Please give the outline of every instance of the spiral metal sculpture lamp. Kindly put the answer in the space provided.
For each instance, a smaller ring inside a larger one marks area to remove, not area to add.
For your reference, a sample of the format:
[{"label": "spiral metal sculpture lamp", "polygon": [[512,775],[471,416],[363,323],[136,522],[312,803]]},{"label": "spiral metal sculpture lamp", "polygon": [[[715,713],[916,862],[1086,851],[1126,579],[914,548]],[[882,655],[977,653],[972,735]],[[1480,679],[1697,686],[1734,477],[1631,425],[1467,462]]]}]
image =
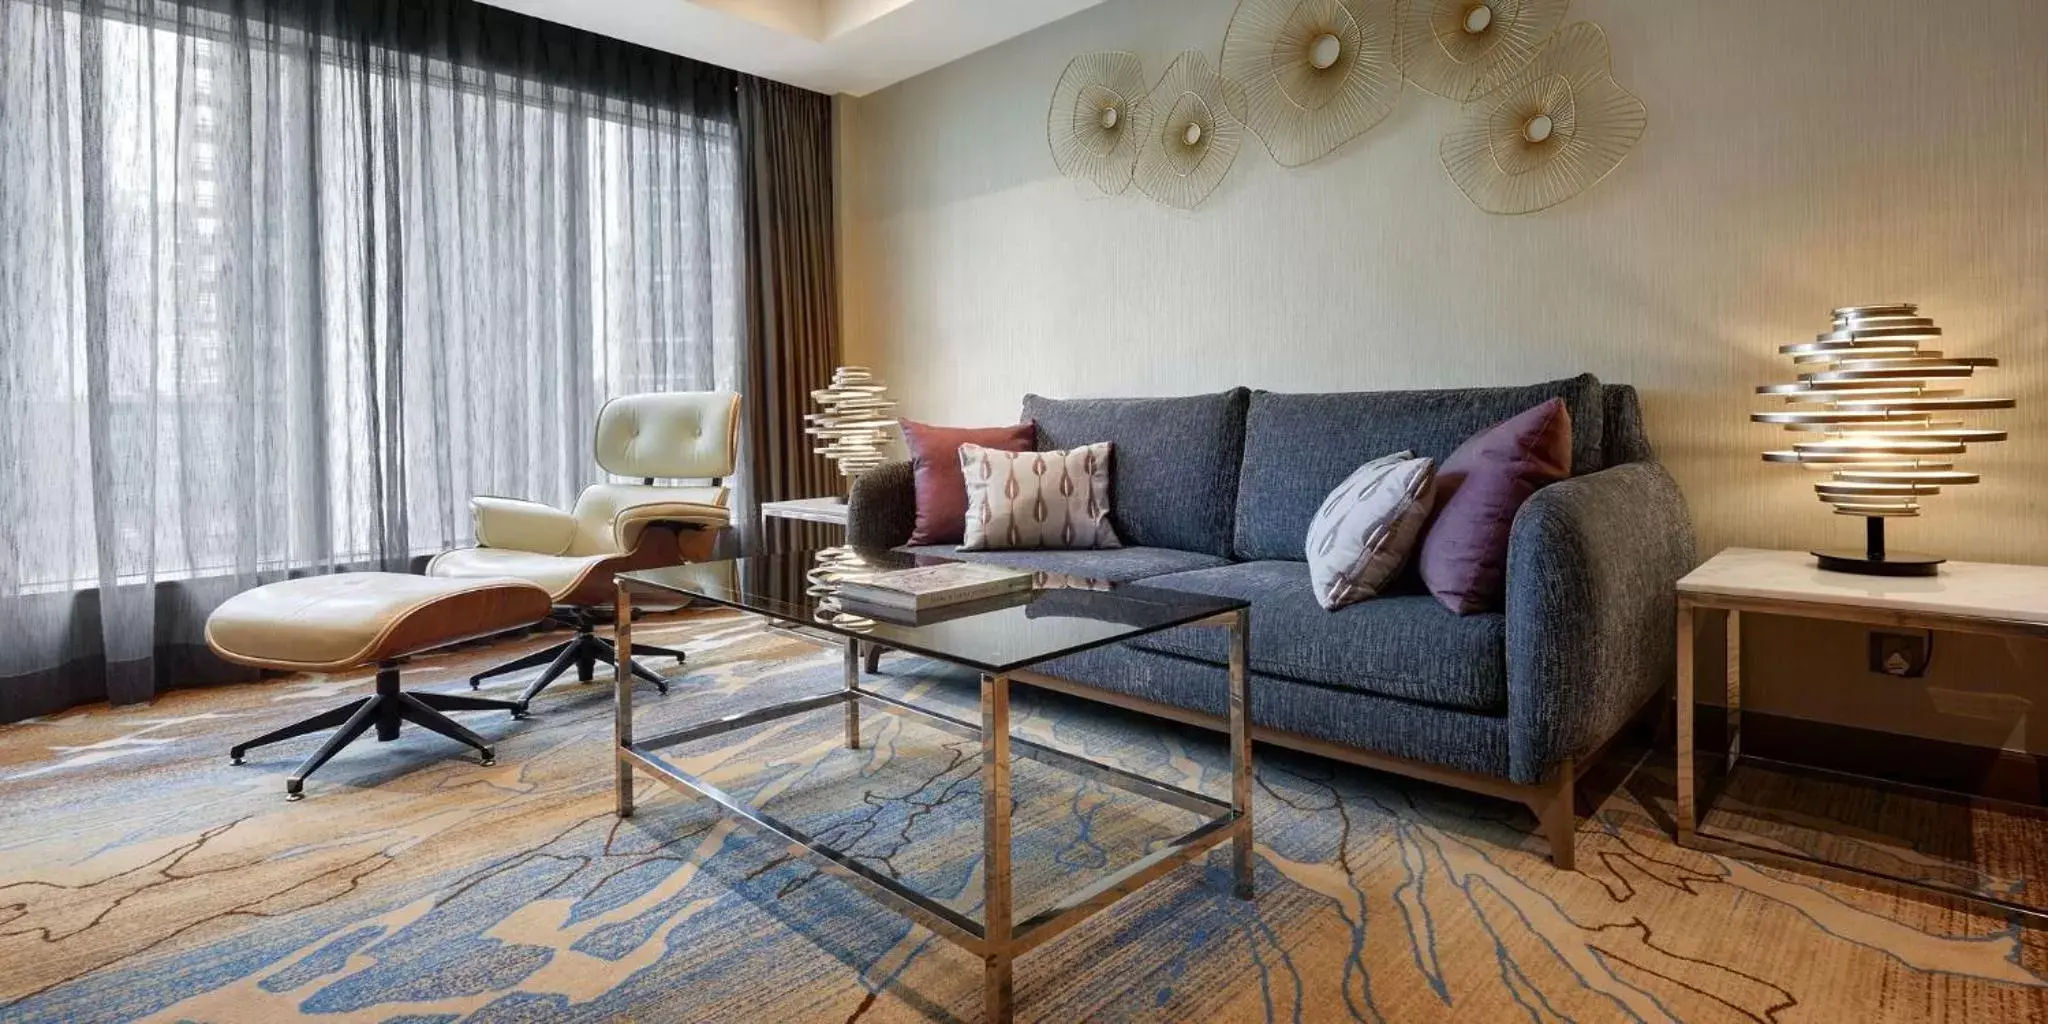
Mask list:
[{"label": "spiral metal sculpture lamp", "polygon": [[1604,32],[1596,25],[1582,21],[1557,32],[1541,51],[1497,90],[1469,106],[1461,124],[1442,138],[1440,156],[1447,173],[1475,206],[1496,214],[1533,213],[1563,202],[1587,190],[1611,173],[1640,140],[1647,126],[1647,111],[1641,100],[1615,82],[1611,75],[1611,55]]},{"label": "spiral metal sculpture lamp", "polygon": [[[837,369],[828,387],[810,393],[821,411],[806,415],[806,432],[816,439],[816,453],[836,464],[842,476],[850,481],[882,464],[889,431],[898,422],[890,415],[896,404],[886,397],[886,389],[867,367],[849,366]],[[807,574],[814,594],[822,595],[832,592],[830,588],[865,565],[852,547],[833,547],[817,552],[818,565]]]},{"label": "spiral metal sculpture lamp", "polygon": [[886,387],[879,383],[867,367],[850,366],[837,369],[828,388],[810,392],[821,411],[806,415],[806,432],[817,439],[817,454],[835,463],[843,476],[850,479],[879,466],[884,460],[883,451],[888,439],[888,430],[898,423],[890,414],[896,403],[886,398]]},{"label": "spiral metal sculpture lamp", "polygon": [[1126,51],[1085,54],[1071,61],[1056,86],[1048,116],[1047,135],[1056,167],[1066,176],[1089,185],[1106,195],[1116,195],[1128,190],[1137,161],[1138,138],[1134,128],[1135,108],[1147,90],[1141,59]]},{"label": "spiral metal sculpture lamp", "polygon": [[1323,157],[1378,124],[1393,108],[1404,84],[1395,54],[1396,0],[1241,0],[1230,24],[1222,50],[1222,75],[1238,84],[1243,105],[1232,111],[1264,141],[1277,163],[1297,167]]},{"label": "spiral metal sculpture lamp", "polygon": [[1977,369],[1997,366],[1996,359],[1950,356],[1921,346],[1938,340],[1943,332],[1912,303],[1836,308],[1831,329],[1810,342],[1780,348],[1803,370],[1797,382],[1759,386],[1758,394],[1784,398],[1794,409],[1753,413],[1752,420],[1815,436],[1762,456],[1768,462],[1805,465],[1829,474],[1814,490],[1838,514],[1866,518],[1865,551],[1815,551],[1823,570],[1887,576],[1932,576],[1944,559],[1932,555],[1889,551],[1884,543],[1887,519],[1918,516],[1921,498],[1941,493],[1941,487],[1978,483],[1979,474],[1956,469],[1955,461],[1971,444],[2005,441],[2006,431],[1970,428],[1953,413],[2014,408],[2014,399],[1968,396],[1963,389]]},{"label": "spiral metal sculpture lamp", "polygon": [[1194,209],[1216,188],[1231,168],[1241,144],[1241,125],[1231,112],[1233,85],[1212,68],[1201,51],[1188,50],[1179,56],[1137,109],[1138,159],[1134,177],[1139,189],[1159,203],[1183,209]]},{"label": "spiral metal sculpture lamp", "polygon": [[1468,102],[1494,91],[1509,77],[1526,65],[1563,21],[1569,0],[1409,0],[1402,11],[1398,34],[1400,65],[1407,78],[1427,91],[1458,102]]}]

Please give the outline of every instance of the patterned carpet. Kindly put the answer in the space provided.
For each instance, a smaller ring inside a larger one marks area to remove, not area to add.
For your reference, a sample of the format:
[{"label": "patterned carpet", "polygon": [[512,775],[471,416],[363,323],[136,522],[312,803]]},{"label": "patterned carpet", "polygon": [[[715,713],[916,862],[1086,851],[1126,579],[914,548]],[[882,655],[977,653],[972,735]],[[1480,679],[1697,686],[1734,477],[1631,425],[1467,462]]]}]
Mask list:
[{"label": "patterned carpet", "polygon": [[[0,1021],[398,1021],[978,1021],[979,962],[688,800],[642,781],[640,815],[624,824],[612,815],[609,686],[556,685],[526,721],[472,712],[464,720],[499,743],[497,767],[482,768],[442,739],[410,729],[396,744],[359,743],[313,778],[305,802],[286,804],[280,782],[313,741],[259,751],[237,769],[224,756],[228,744],[368,690],[367,673],[172,693],[149,708],[93,709],[0,729]],[[1019,960],[1016,992],[1020,1020],[1329,1021],[2048,1021],[2048,943],[2005,922],[1676,849],[1667,838],[1669,770],[1641,769],[1581,826],[1580,874],[1555,872],[1519,807],[1262,749],[1257,810],[1260,896],[1250,905],[1229,898],[1223,849]],[[865,751],[844,750],[836,711],[680,748],[677,759],[967,912],[977,904],[979,795],[974,744],[880,713],[867,715]],[[1181,813],[1020,761],[1016,774],[1017,883],[1026,913],[1187,826]],[[690,648],[670,697],[643,690],[643,731],[833,687],[838,657],[727,614],[706,612],[642,625],[640,638]],[[1212,794],[1228,788],[1221,742],[1088,704],[1025,691],[1014,713],[1019,733]],[[972,680],[914,659],[890,657],[880,687],[965,714],[975,703]],[[456,690],[467,673],[541,639],[423,659],[407,670],[411,687]]]}]

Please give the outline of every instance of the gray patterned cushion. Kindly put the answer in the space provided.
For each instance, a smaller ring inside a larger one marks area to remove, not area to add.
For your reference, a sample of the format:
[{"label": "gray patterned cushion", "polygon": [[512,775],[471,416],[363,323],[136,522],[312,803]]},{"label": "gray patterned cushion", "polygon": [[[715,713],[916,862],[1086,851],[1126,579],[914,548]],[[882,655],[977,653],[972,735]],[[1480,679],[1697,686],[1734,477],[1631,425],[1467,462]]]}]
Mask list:
[{"label": "gray patterned cushion", "polygon": [[962,443],[959,456],[967,494],[967,506],[961,550],[1051,549],[1103,549],[1123,546],[1110,522],[1110,477],[1111,444],[1104,442],[1067,451],[1011,452]]},{"label": "gray patterned cushion", "polygon": [[1331,611],[1377,596],[1408,560],[1431,512],[1435,493],[1435,462],[1428,458],[1415,458],[1412,452],[1404,451],[1368,462],[1332,491],[1311,522],[1305,545],[1313,592],[1320,606]]}]

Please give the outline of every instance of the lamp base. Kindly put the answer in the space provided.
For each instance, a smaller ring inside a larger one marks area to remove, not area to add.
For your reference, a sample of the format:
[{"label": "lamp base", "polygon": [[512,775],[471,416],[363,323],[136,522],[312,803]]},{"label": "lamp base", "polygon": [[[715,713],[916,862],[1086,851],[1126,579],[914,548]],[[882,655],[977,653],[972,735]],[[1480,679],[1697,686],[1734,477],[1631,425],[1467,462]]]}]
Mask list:
[{"label": "lamp base", "polygon": [[1880,557],[1872,558],[1867,551],[1838,550],[1811,552],[1818,558],[1820,568],[1825,571],[1876,576],[1899,577],[1930,577],[1938,574],[1938,567],[1945,562],[1944,558],[1927,554],[1908,552],[1885,552]]}]

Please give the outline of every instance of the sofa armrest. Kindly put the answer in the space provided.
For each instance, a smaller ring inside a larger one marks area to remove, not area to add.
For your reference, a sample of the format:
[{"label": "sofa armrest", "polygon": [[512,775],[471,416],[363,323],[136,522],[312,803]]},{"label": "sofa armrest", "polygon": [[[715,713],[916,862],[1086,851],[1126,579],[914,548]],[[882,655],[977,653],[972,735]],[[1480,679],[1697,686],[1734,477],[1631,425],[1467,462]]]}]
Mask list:
[{"label": "sofa armrest", "polygon": [[563,510],[542,503],[502,497],[477,496],[471,502],[478,545],[483,547],[516,550],[548,555],[560,555],[568,549],[574,540],[576,526],[574,518]]},{"label": "sofa armrest", "polygon": [[1675,678],[1675,582],[1695,566],[1694,526],[1678,485],[1661,464],[1644,460],[1556,483],[1537,492],[1519,511],[1511,533],[1506,598],[1511,777],[1519,783],[1540,783],[1564,759],[1587,755],[1613,735],[1653,695]]},{"label": "sofa armrest", "polygon": [[912,464],[907,460],[886,463],[854,479],[849,499],[847,534],[849,546],[862,549],[889,549],[905,544],[910,538],[915,527],[916,501]]}]

